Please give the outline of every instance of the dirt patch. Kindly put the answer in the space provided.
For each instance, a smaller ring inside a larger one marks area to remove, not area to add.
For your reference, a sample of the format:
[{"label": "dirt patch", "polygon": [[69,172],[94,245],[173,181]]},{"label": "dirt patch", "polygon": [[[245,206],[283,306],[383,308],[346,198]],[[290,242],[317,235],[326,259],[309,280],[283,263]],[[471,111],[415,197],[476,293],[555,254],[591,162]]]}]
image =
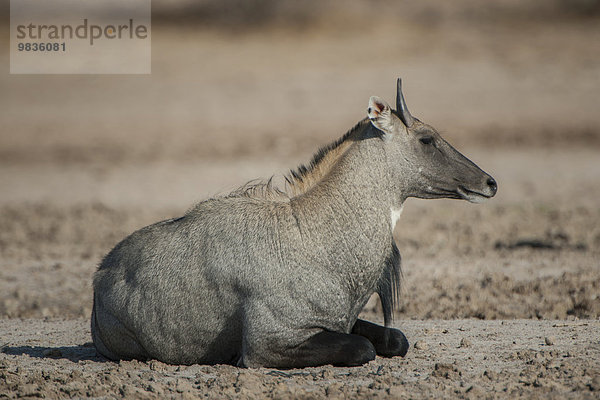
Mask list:
[{"label": "dirt patch", "polygon": [[[411,348],[406,358],[378,359],[358,368],[337,368],[328,366],[295,370],[243,369],[225,365],[207,366],[173,366],[155,361],[146,362],[130,361],[115,363],[97,357],[89,341],[88,321],[82,320],[9,320],[0,323],[0,335],[3,341],[0,357],[0,391],[10,398],[25,397],[43,397],[47,398],[116,396],[130,398],[195,398],[199,397],[250,398],[360,398],[364,397],[391,398],[407,397],[416,398],[446,397],[480,398],[515,397],[538,398],[597,398],[600,390],[600,345],[595,334],[600,327],[599,321],[490,321],[460,320],[398,321],[397,325],[405,332],[412,343],[417,340],[428,345],[417,349]],[[544,344],[547,337],[554,337],[553,345]]]}]

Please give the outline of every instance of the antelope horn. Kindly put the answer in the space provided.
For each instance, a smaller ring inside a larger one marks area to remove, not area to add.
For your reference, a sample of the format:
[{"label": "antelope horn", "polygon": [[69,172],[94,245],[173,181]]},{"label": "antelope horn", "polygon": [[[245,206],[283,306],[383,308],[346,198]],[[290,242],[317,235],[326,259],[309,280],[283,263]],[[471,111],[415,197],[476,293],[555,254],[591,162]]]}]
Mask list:
[{"label": "antelope horn", "polygon": [[397,83],[397,89],[396,108],[399,115],[402,121],[407,127],[411,127],[414,122],[414,118],[410,113],[407,107],[402,91],[402,85],[401,80],[402,79],[398,78]]}]

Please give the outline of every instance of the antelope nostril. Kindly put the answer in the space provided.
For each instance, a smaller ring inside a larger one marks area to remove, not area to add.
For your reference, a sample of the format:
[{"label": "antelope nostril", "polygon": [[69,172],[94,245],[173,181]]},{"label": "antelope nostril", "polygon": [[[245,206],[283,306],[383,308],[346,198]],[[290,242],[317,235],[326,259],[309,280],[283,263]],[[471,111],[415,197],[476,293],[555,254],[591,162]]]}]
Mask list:
[{"label": "antelope nostril", "polygon": [[497,188],[497,184],[496,181],[492,178],[491,177],[487,179],[487,184],[494,190],[498,189]]}]

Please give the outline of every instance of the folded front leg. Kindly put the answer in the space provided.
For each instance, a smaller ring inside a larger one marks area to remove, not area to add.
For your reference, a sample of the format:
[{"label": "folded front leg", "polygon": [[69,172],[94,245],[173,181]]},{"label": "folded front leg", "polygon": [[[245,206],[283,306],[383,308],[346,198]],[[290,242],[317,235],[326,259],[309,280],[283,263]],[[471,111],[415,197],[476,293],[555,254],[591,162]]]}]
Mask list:
[{"label": "folded front leg", "polygon": [[352,333],[366,338],[374,345],[377,354],[384,357],[405,356],[409,348],[409,344],[404,334],[398,329],[384,327],[364,320],[358,319],[355,324],[352,330]]},{"label": "folded front leg", "polygon": [[248,367],[298,368],[311,367],[330,364],[336,366],[348,367],[362,365],[376,358],[376,351],[372,343],[363,336],[326,331],[321,331],[294,347],[280,346],[279,341],[275,338],[271,341],[267,340],[264,342],[270,342],[269,346],[263,349],[251,348],[243,355],[242,364]]}]

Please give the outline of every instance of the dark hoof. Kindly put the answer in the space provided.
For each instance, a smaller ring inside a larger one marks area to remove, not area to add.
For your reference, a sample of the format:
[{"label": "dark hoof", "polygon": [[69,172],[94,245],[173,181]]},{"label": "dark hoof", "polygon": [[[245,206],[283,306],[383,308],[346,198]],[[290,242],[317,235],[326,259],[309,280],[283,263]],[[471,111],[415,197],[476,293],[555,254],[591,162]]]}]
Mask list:
[{"label": "dark hoof", "polygon": [[396,329],[388,328],[385,334],[386,339],[385,340],[386,344],[383,349],[380,349],[379,355],[386,357],[390,357],[399,356],[404,357],[409,349],[409,344],[404,334],[400,330]]},{"label": "dark hoof", "polygon": [[346,365],[349,366],[359,366],[369,362],[376,358],[376,350],[373,344],[367,339],[363,337],[357,337],[357,341],[355,351],[355,353],[352,358]]}]

